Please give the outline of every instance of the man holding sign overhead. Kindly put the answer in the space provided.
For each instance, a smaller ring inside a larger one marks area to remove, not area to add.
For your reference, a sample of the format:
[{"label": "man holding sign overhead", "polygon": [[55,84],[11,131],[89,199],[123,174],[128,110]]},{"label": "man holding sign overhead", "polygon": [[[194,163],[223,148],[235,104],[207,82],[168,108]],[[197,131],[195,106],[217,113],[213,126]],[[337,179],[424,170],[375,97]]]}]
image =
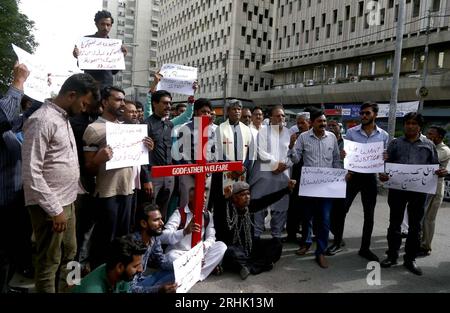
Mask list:
[{"label": "man holding sign overhead", "polygon": [[[94,20],[97,28],[97,32],[93,35],[85,36],[92,38],[98,38],[109,39],[109,33],[111,29],[114,22],[114,19],[109,11],[103,10],[96,13]],[[110,70],[106,69],[104,70],[85,70],[85,73],[87,73],[94,77],[95,80],[99,82],[101,88],[113,85],[113,75],[117,74],[119,70]],[[78,59],[80,52],[79,48],[76,45],[73,51],[73,56]],[[122,45],[121,50],[124,56],[126,56],[128,51],[127,51],[126,47]],[[82,69],[85,67],[81,67]]]},{"label": "man holding sign overhead", "polygon": [[[422,270],[417,265],[415,261],[420,245],[421,222],[424,215],[425,203],[427,196],[426,192],[421,192],[406,190],[399,190],[391,188],[389,191],[388,202],[390,209],[390,222],[387,235],[388,245],[387,258],[381,262],[381,267],[387,268],[396,265],[402,240],[401,235],[401,225],[406,207],[409,218],[409,228],[408,235],[405,246],[404,265],[408,270],[417,275],[422,275]],[[433,142],[421,135],[421,131],[424,124],[424,119],[421,114],[412,112],[405,115],[404,120],[404,136],[391,141],[387,150],[388,157],[386,162],[402,165],[412,164],[425,165],[439,164],[437,152]],[[380,180],[385,181],[392,179],[395,173],[391,172],[389,175],[385,174],[380,174]],[[447,174],[446,169],[439,169],[434,173],[441,177]]]},{"label": "man holding sign overhead", "polygon": [[[288,156],[291,156],[294,163],[298,163],[303,156],[304,167],[333,168],[340,168],[340,158],[339,149],[336,137],[333,133],[326,131],[326,118],[322,110],[316,110],[311,113],[310,118],[312,129],[300,135],[294,145],[291,140]],[[307,194],[303,194],[300,185],[300,194],[305,195],[304,212],[304,220],[302,228],[302,235],[303,241],[300,248],[296,253],[298,255],[305,255],[312,243],[312,223],[313,217],[318,226],[317,236],[316,261],[321,268],[328,268],[328,263],[324,255],[327,247],[330,223],[330,213],[332,205],[332,198],[318,197],[316,195],[310,196]]]}]

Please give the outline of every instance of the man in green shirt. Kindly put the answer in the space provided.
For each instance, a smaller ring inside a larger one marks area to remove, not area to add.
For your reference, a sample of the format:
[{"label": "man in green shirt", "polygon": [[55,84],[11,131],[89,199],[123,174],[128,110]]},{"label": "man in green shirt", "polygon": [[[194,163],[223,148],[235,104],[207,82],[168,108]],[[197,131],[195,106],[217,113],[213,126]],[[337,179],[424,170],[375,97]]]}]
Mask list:
[{"label": "man in green shirt", "polygon": [[116,238],[111,244],[106,263],[101,265],[88,275],[81,280],[81,284],[76,286],[72,290],[73,293],[126,293],[130,292],[130,283],[136,274],[142,272],[142,255],[146,252],[146,247],[142,241],[136,240],[130,235]]}]

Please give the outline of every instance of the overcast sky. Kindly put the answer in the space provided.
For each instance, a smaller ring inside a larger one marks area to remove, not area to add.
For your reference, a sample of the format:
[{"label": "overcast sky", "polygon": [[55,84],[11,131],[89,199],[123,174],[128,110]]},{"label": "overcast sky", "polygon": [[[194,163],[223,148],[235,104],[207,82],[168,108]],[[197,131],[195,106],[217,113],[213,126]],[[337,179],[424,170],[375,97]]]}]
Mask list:
[{"label": "overcast sky", "polygon": [[34,54],[40,56],[47,65],[50,72],[54,73],[65,72],[68,70],[73,70],[77,68],[75,59],[72,55],[73,48],[77,39],[83,36],[95,33],[96,29],[94,21],[94,17],[96,12],[102,9],[102,0],[20,0],[19,7],[20,11],[28,16],[29,19],[35,21],[35,29],[34,34],[39,46]]}]

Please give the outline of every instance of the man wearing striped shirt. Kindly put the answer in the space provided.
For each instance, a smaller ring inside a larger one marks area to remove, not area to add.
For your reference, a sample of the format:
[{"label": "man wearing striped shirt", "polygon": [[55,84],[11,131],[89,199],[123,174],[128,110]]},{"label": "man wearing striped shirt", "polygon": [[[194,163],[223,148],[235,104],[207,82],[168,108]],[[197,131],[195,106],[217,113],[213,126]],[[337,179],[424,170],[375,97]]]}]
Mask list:
[{"label": "man wearing striped shirt", "polygon": [[[327,125],[325,116],[321,110],[316,110],[310,113],[310,120],[312,129],[300,135],[294,145],[293,141],[290,142],[288,156],[291,156],[294,163],[298,163],[303,157],[303,166],[307,167],[340,168],[340,155],[337,140],[334,134],[325,130]],[[304,197],[305,201],[304,206],[304,219],[302,229],[302,243],[300,249],[295,253],[298,255],[304,255],[309,249],[312,243],[312,219],[318,225],[316,237],[317,237],[317,247],[315,253],[316,257],[316,261],[321,268],[328,268],[328,263],[324,255],[327,247],[330,223],[330,213],[332,205],[332,198]]]},{"label": "man wearing striped shirt", "polygon": [[[76,252],[75,221],[74,203],[79,189],[79,170],[77,148],[71,126],[68,118],[83,111],[97,101],[98,95],[98,89],[95,80],[88,74],[75,74],[68,78],[64,83],[57,97],[50,101],[46,101],[26,122],[24,126],[24,142],[22,147],[23,165],[22,172],[25,197],[25,202],[28,207],[36,240],[37,250],[36,275],[36,292],[53,293],[57,291],[63,291],[66,286],[67,263],[73,260]],[[59,284],[55,280],[60,267]]]}]

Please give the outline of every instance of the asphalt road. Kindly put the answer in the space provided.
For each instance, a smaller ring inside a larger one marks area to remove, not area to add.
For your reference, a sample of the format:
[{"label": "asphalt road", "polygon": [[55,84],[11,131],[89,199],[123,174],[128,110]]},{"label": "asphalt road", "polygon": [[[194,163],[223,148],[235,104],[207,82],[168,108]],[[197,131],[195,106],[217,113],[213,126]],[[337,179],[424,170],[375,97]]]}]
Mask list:
[{"label": "asphalt road", "polygon": [[[405,292],[409,293],[420,292],[450,292],[450,203],[445,201],[438,212],[435,235],[432,246],[433,250],[430,256],[418,258],[417,262],[424,272],[424,276],[416,276],[405,269],[402,265],[402,258],[399,258],[399,265],[392,268],[380,270],[380,285],[369,285],[366,280],[369,273],[372,282],[376,275],[366,268],[369,262],[357,255],[359,248],[363,222],[363,214],[361,202],[358,195],[347,217],[344,238],[346,245],[345,250],[336,255],[328,258],[330,267],[322,270],[314,261],[313,248],[308,255],[301,257],[294,254],[298,245],[285,243],[281,260],[277,262],[273,270],[254,276],[250,275],[245,281],[241,280],[238,274],[224,273],[221,277],[211,276],[205,281],[198,283],[190,290],[194,293],[212,292],[251,293],[255,292],[262,293],[368,293],[374,292],[382,293]],[[384,259],[387,248],[386,232],[389,222],[389,209],[386,196],[378,196],[378,201],[375,213],[375,223],[372,241],[372,250],[380,259]]]}]

